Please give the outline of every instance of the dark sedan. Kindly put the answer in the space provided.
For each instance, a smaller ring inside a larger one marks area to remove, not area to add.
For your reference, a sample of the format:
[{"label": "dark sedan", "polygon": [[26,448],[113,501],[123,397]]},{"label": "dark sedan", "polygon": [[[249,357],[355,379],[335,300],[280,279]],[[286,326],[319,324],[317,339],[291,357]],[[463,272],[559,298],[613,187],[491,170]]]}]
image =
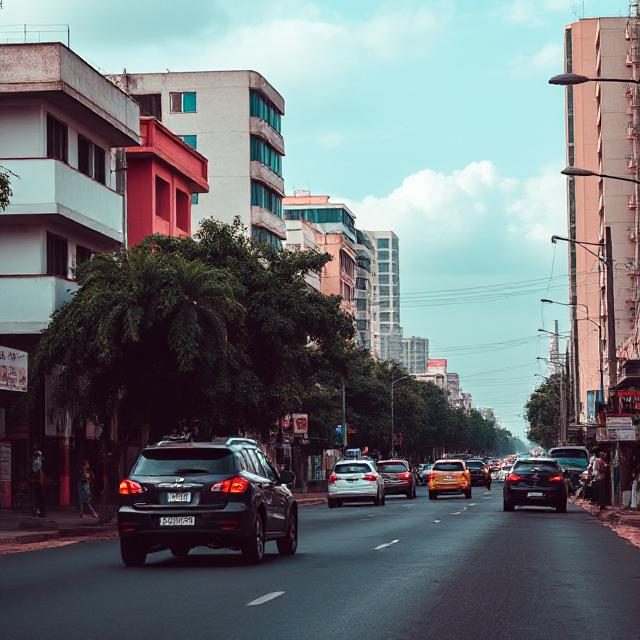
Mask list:
[{"label": "dark sedan", "polygon": [[543,506],[555,508],[557,512],[566,513],[567,505],[567,489],[565,475],[562,469],[556,460],[549,458],[537,458],[533,459],[518,459],[509,474],[505,479],[503,494],[503,505],[504,511],[513,511],[516,506]]},{"label": "dark sedan", "polygon": [[466,466],[470,473],[472,486],[484,486],[489,490],[491,487],[491,480],[492,482],[491,473],[489,467],[485,462],[479,459],[471,459],[465,461]]},{"label": "dark sedan", "polygon": [[411,500],[416,497],[416,484],[414,474],[410,471],[408,463],[403,460],[384,460],[378,462],[376,466],[384,481],[384,485],[385,495],[404,494]]}]

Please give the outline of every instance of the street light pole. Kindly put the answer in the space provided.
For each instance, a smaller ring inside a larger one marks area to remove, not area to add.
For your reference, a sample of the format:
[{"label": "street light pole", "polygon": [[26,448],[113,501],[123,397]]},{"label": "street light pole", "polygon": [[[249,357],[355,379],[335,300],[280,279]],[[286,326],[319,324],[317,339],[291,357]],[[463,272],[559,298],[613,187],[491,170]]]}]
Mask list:
[{"label": "street light pole", "polygon": [[[616,342],[615,314],[614,301],[613,265],[612,246],[611,229],[608,225],[605,229],[605,248],[606,270],[606,289],[607,313],[607,343],[608,361],[609,389],[614,389],[617,384],[617,365]],[[604,395],[600,400],[604,402]]]},{"label": "street light pole", "polygon": [[406,375],[391,381],[391,457],[394,458],[395,456],[395,433],[394,410],[394,385],[404,379],[411,377],[410,375]]}]

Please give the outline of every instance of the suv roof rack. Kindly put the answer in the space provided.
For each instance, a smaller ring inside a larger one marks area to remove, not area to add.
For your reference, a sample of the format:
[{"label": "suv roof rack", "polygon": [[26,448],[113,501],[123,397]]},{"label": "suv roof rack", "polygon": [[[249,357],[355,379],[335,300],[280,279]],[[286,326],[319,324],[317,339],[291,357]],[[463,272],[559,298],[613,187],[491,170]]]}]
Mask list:
[{"label": "suv roof rack", "polygon": [[254,439],[238,436],[234,436],[230,437],[219,437],[214,439],[213,442],[219,444],[223,444],[229,446],[236,444],[248,444],[256,446],[259,446],[259,443]]}]

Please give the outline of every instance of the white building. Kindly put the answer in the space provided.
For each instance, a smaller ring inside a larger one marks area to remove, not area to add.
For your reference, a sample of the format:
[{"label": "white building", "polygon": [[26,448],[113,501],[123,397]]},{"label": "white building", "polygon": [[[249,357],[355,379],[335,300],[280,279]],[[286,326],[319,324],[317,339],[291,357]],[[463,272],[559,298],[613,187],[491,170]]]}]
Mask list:
[{"label": "white building", "polygon": [[428,339],[412,336],[413,337],[403,338],[402,345],[403,351],[402,364],[409,374],[423,374],[427,372],[427,365],[429,350],[429,343]]},{"label": "white building", "polygon": [[447,390],[449,402],[452,406],[460,406],[461,394],[459,374],[451,372],[446,374]]},{"label": "white building", "polygon": [[[303,220],[286,220],[286,240],[283,245],[284,249],[295,252],[304,251],[313,251],[320,252],[321,248],[324,243],[320,241],[322,234],[314,225]],[[305,276],[305,280],[310,286],[318,291],[321,289],[321,282],[320,273],[310,273]]]},{"label": "white building", "polygon": [[284,99],[261,75],[253,71],[208,71],[204,72],[178,72],[112,75],[108,77],[138,101],[144,114],[155,116],[209,160],[210,193],[192,197],[194,231],[201,219],[211,216],[224,222],[231,222],[238,216],[253,237],[278,247],[287,238],[282,213],[284,186],[282,175],[282,158],[286,152],[281,131],[281,118],[285,110]]},{"label": "white building", "polygon": [[373,336],[374,318],[374,295],[373,288],[377,273],[377,266],[375,246],[366,232],[356,230],[357,241],[356,246],[356,279],[354,292],[356,309],[355,315],[356,321],[356,345],[371,352],[375,356]]},{"label": "white building", "polygon": [[463,392],[461,394],[461,405],[464,410],[468,413],[472,410],[473,406],[472,399],[472,394]]}]

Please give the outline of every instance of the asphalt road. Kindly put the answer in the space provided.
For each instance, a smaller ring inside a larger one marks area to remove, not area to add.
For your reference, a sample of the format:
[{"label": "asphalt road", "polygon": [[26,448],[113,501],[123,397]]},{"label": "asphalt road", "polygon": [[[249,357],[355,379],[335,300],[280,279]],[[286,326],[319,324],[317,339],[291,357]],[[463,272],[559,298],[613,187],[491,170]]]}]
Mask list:
[{"label": "asphalt road", "polygon": [[279,558],[274,545],[262,566],[244,566],[238,553],[195,549],[187,559],[176,560],[167,553],[150,555],[146,567],[127,570],[121,565],[116,541],[87,542],[55,549],[0,556],[0,637],[4,640],[84,639],[187,640],[195,639],[304,640],[500,639],[535,640],[563,639],[640,640],[640,551],[580,509],[570,506],[567,514],[527,509],[505,514],[501,507],[501,484],[495,483],[491,494],[477,487],[471,500],[457,497],[428,501],[422,488],[418,499],[390,498],[385,507],[351,506],[330,510],[323,505],[300,509],[300,545],[297,557]]}]

